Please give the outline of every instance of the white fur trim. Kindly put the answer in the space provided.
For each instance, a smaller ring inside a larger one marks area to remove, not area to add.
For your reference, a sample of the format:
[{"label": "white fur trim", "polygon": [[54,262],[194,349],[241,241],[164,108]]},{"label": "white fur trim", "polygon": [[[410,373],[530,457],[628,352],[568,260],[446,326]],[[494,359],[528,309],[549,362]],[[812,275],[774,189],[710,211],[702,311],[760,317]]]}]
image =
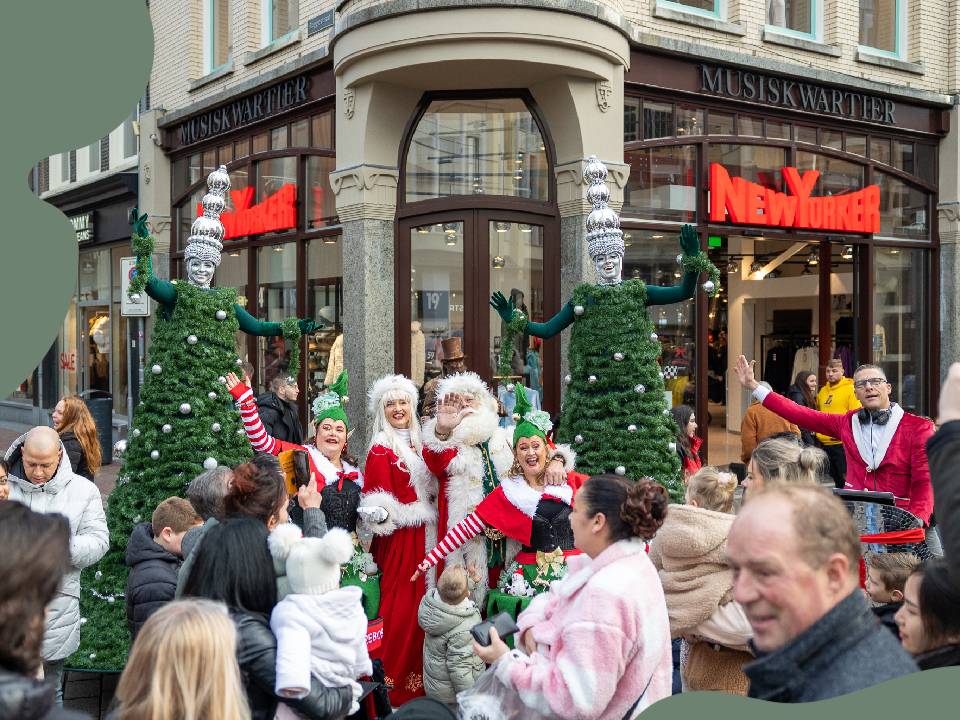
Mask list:
[{"label": "white fur trim", "polygon": [[384,395],[391,390],[397,390],[409,396],[410,404],[415,407],[418,401],[418,393],[415,386],[411,380],[402,375],[396,374],[384,376],[375,381],[368,394],[368,409],[369,413],[381,412],[381,402]]},{"label": "white fur trim", "polygon": [[367,523],[374,535],[390,535],[399,528],[416,526],[437,523],[437,509],[426,502],[419,500],[409,503],[402,503],[391,493],[384,491],[375,491],[363,496],[360,507],[380,507],[387,511],[388,515],[384,522],[376,524]]},{"label": "white fur trim", "polygon": [[561,455],[564,460],[564,470],[568,473],[573,471],[575,467],[576,454],[570,445],[562,444],[557,444],[554,449],[548,448],[548,462],[557,455]]},{"label": "white fur trim", "polygon": [[526,515],[531,518],[535,515],[536,508],[543,496],[546,495],[563,502],[570,506],[572,502],[572,488],[568,485],[551,486],[547,485],[541,493],[531,488],[523,477],[515,476],[508,476],[501,479],[501,486],[508,501],[515,507]]},{"label": "white fur trim", "polygon": [[[323,477],[324,483],[326,485],[334,484],[338,482],[338,471],[329,459],[328,459],[315,446],[305,446],[309,453],[316,467]],[[342,473],[357,472],[358,476],[357,483],[362,490],[364,482],[363,474],[360,470],[349,463],[345,460],[341,460],[343,467]]]},{"label": "white fur trim", "polygon": [[491,394],[490,390],[477,373],[471,372],[464,372],[455,374],[442,378],[438,383],[436,396],[438,401],[448,394],[452,393],[471,394],[479,397],[490,396]]},{"label": "white fur trim", "polygon": [[299,527],[292,523],[279,524],[269,535],[268,540],[268,546],[272,557],[279,562],[284,562],[294,547],[302,538],[302,533]]}]

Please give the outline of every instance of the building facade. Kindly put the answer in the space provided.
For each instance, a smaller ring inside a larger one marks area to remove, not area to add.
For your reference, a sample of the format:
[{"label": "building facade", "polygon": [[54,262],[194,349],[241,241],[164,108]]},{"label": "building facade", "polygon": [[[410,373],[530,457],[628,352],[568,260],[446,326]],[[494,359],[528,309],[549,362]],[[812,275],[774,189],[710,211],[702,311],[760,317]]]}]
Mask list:
[{"label": "building facade", "polygon": [[[898,401],[912,411],[932,415],[943,358],[956,356],[955,249],[959,223],[954,94],[957,90],[956,10],[944,0],[641,0],[528,0],[463,4],[446,0],[183,0],[150,5],[156,40],[150,110],[140,116],[139,200],[160,242],[156,264],[179,276],[185,242],[210,170],[225,163],[232,180],[223,260],[214,282],[238,287],[253,315],[273,321],[294,315],[326,320],[327,329],[304,341],[301,402],[306,421],[310,399],[345,366],[356,398],[384,372],[408,372],[418,384],[439,371],[443,337],[460,336],[470,367],[494,383],[502,329],[487,300],[494,289],[511,295],[537,320],[559,311],[577,283],[594,279],[583,227],[590,206],[580,174],[588,156],[596,155],[607,164],[613,204],[621,210],[627,245],[624,273],[659,285],[676,283],[679,228],[691,222],[723,276],[719,295],[654,310],[672,401],[692,404],[707,422],[710,462],[730,461],[747,398],[728,379],[728,365],[740,351],[759,360],[764,376],[784,391],[799,370],[818,371],[836,354],[850,367],[869,360],[886,369]],[[512,376],[540,377],[544,408],[559,411],[567,336],[540,343],[520,337],[513,351]],[[283,369],[289,349],[280,343],[243,336],[237,350],[253,362],[259,391]],[[347,409],[363,437],[364,402],[353,402]]]}]

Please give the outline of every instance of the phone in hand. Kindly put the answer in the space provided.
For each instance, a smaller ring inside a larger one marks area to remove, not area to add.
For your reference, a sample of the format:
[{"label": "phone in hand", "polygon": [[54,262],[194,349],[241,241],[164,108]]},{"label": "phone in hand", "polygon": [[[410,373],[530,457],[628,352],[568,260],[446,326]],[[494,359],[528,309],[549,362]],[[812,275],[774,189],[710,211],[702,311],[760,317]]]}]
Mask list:
[{"label": "phone in hand", "polygon": [[486,647],[491,644],[490,631],[491,626],[496,629],[500,639],[504,639],[518,631],[518,627],[510,614],[504,611],[472,627],[470,633],[479,645]]},{"label": "phone in hand", "polygon": [[293,450],[292,454],[294,474],[294,483],[297,488],[308,485],[310,481],[310,466],[308,452],[301,450]]}]

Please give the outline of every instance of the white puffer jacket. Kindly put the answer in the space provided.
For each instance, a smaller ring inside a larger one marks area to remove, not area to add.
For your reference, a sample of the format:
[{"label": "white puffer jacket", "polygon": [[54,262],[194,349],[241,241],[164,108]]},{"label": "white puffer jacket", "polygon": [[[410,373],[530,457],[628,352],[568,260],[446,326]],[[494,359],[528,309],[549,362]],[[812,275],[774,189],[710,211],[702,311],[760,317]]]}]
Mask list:
[{"label": "white puffer jacket", "polygon": [[47,483],[36,485],[16,474],[22,472],[21,451],[25,434],[12,444],[5,456],[10,468],[10,500],[18,501],[38,513],[60,513],[68,518],[71,530],[70,551],[72,568],[65,576],[60,590],[48,606],[42,655],[47,662],[63,659],[74,653],[80,645],[80,571],[100,560],[109,548],[109,535],[100,492],[94,483],[73,472],[66,452],[62,452],[60,464],[54,477]]}]

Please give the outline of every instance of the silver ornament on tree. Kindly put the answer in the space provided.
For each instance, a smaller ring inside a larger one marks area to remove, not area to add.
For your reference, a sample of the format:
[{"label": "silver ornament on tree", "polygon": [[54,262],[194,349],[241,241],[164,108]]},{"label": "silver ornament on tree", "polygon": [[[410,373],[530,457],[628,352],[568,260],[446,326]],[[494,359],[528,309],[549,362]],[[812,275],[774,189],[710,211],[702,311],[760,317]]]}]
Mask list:
[{"label": "silver ornament on tree", "polygon": [[238,367],[241,366],[242,366],[243,362],[241,358],[237,358],[235,362],[235,363]]},{"label": "silver ornament on tree", "polygon": [[639,384],[635,385],[634,389],[636,393],[641,394],[645,393],[646,387],[642,384]]},{"label": "silver ornament on tree", "polygon": [[141,433],[140,429],[134,428],[131,433],[133,437],[139,437]]},{"label": "silver ornament on tree", "polygon": [[179,407],[179,412],[184,415],[189,414],[192,410],[192,406],[188,403],[182,403]]},{"label": "silver ornament on tree", "polygon": [[620,476],[624,476],[626,474],[626,470],[625,466],[621,465],[617,465],[615,469],[615,473]]},{"label": "silver ornament on tree", "polygon": [[208,393],[208,398],[211,400],[216,400],[218,396],[216,392],[212,391]]},{"label": "silver ornament on tree", "polygon": [[621,352],[615,352],[613,356],[613,359],[618,362],[624,360],[625,355]]},{"label": "silver ornament on tree", "polygon": [[219,375],[218,380],[221,384],[226,384],[227,381],[226,380],[225,376],[220,376]]},{"label": "silver ornament on tree", "polygon": [[658,341],[658,334],[654,332],[655,333],[651,333],[650,337],[651,341],[655,341],[654,342]]},{"label": "silver ornament on tree", "polygon": [[578,443],[582,443],[584,440],[583,436],[581,434],[577,434],[574,438],[574,442]]},{"label": "silver ornament on tree", "polygon": [[585,310],[583,305],[577,305],[575,306],[574,307],[574,311],[575,315],[579,316],[583,315]]},{"label": "silver ornament on tree", "polygon": [[203,463],[203,467],[207,470],[212,470],[214,469],[219,465],[216,459],[212,457],[207,457]]},{"label": "silver ornament on tree", "polygon": [[675,442],[669,442],[668,445],[668,449],[672,452],[676,452],[677,448],[677,446]]},{"label": "silver ornament on tree", "polygon": [[114,444],[113,449],[113,456],[116,458],[121,458],[127,450],[128,445],[127,440],[119,440]]},{"label": "silver ornament on tree", "polygon": [[227,313],[223,310],[217,310],[215,314],[215,318],[220,321],[222,321],[226,319],[227,315]]},{"label": "silver ornament on tree", "polygon": [[683,263],[683,255],[679,253],[676,257],[676,261],[677,265],[682,265]]},{"label": "silver ornament on tree", "polygon": [[594,375],[590,375],[588,378],[588,382],[589,384],[593,384],[597,382],[597,377]]},{"label": "silver ornament on tree", "polygon": [[151,459],[155,460],[159,459],[161,453],[157,450],[151,450],[150,455]]},{"label": "silver ornament on tree", "polygon": [[171,432],[172,432],[172,425],[168,424],[164,424],[161,429],[163,433],[167,434]]},{"label": "silver ornament on tree", "polygon": [[703,283],[702,287],[704,291],[708,294],[712,294],[716,287],[714,281],[708,280]]},{"label": "silver ornament on tree", "polygon": [[198,339],[196,335],[190,334],[186,339],[188,344],[193,345],[197,343]]},{"label": "silver ornament on tree", "polygon": [[214,433],[218,433],[222,430],[220,423],[214,422],[211,426],[211,431]]},{"label": "silver ornament on tree", "polygon": [[152,373],[157,375],[161,374],[162,370],[162,368],[160,364],[154,364],[151,368]]},{"label": "silver ornament on tree", "polygon": [[95,573],[95,579],[97,579],[97,580],[101,579],[103,574],[102,571],[98,570]]},{"label": "silver ornament on tree", "polygon": [[572,381],[572,375],[568,374],[564,376],[564,383],[569,385]]},{"label": "silver ornament on tree", "polygon": [[627,428],[628,432],[629,432],[633,433],[637,431],[637,426],[634,424],[629,424]]}]

